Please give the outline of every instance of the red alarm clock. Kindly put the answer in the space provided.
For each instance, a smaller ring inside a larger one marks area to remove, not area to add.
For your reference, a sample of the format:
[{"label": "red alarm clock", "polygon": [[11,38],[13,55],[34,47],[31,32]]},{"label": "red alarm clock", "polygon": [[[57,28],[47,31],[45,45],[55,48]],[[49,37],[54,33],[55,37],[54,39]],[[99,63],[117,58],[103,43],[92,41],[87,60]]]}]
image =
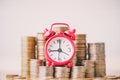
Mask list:
[{"label": "red alarm clock", "polygon": [[[44,38],[46,41],[45,47],[44,49],[45,55],[47,62],[47,66],[52,66],[50,65],[56,66],[60,66],[67,65],[68,67],[72,67],[72,60],[75,54],[75,46],[73,40],[75,39],[75,35],[74,32],[75,34],[75,29],[71,30],[70,29],[68,24],[64,23],[54,23],[53,25],[52,23],[50,30],[46,29],[44,34]],[[65,33],[63,32],[59,32],[55,33],[52,29],[52,27],[55,25],[64,25],[68,27],[68,29]]]}]

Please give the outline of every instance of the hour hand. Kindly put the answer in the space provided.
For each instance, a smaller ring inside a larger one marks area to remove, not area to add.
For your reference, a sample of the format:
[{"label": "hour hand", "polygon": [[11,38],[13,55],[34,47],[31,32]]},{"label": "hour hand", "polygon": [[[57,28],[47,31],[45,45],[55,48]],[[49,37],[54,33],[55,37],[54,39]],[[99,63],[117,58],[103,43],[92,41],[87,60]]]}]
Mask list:
[{"label": "hour hand", "polygon": [[54,50],[48,49],[49,52],[58,52],[58,50]]}]

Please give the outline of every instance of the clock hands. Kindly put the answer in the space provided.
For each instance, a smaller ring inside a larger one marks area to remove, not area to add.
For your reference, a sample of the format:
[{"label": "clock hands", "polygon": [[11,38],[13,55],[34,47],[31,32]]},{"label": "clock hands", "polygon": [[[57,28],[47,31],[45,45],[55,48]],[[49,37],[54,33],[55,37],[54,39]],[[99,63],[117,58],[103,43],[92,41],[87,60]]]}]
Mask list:
[{"label": "clock hands", "polygon": [[62,51],[62,53],[67,54],[65,55],[70,55],[67,53]]},{"label": "clock hands", "polygon": [[[58,50],[57,48],[56,50],[54,46],[51,50],[49,47],[48,52],[51,53],[53,52],[55,54],[56,52],[58,56],[57,57],[58,61],[61,61],[62,59],[62,54],[69,56],[69,55],[70,54],[65,51],[64,50],[62,46],[62,40],[60,39],[57,40],[57,44],[58,48],[57,46]],[[65,41],[64,40],[64,42],[65,42]],[[63,44],[64,44],[64,43],[63,42]]]},{"label": "clock hands", "polygon": [[59,50],[61,47],[61,40],[59,38]]},{"label": "clock hands", "polygon": [[60,61],[61,60],[60,55],[60,51],[58,54],[58,60]]},{"label": "clock hands", "polygon": [[48,49],[49,52],[58,52],[58,50],[54,50]]}]

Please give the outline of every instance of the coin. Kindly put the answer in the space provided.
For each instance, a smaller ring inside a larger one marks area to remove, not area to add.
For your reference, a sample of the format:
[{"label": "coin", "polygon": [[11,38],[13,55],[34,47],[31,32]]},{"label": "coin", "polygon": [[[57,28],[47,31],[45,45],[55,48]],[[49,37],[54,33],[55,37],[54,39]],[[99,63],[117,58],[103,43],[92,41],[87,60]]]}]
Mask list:
[{"label": "coin", "polygon": [[42,40],[44,40],[44,32],[41,32],[37,33],[37,41]]},{"label": "coin", "polygon": [[86,34],[76,34],[76,40],[79,39],[86,39]]},{"label": "coin", "polygon": [[16,77],[15,76],[13,80],[29,80],[25,77],[19,76]]},{"label": "coin", "polygon": [[15,76],[16,77],[19,75],[14,74],[7,74],[6,76],[6,80],[13,80]]},{"label": "coin", "polygon": [[63,32],[63,33],[68,30],[68,27],[66,26],[56,26],[52,28],[54,29],[53,30],[56,32]]}]

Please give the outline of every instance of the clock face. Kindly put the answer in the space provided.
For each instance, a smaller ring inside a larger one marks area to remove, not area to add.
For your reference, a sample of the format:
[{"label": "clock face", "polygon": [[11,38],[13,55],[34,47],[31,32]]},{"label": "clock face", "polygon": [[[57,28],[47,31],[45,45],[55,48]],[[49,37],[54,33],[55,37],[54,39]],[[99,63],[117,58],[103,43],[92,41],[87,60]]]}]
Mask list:
[{"label": "clock face", "polygon": [[68,38],[62,37],[56,37],[51,40],[49,42],[47,46],[47,52],[49,57],[53,60],[57,62],[63,62],[69,60],[73,55],[74,50],[73,46],[70,41],[71,40],[66,39]]}]

